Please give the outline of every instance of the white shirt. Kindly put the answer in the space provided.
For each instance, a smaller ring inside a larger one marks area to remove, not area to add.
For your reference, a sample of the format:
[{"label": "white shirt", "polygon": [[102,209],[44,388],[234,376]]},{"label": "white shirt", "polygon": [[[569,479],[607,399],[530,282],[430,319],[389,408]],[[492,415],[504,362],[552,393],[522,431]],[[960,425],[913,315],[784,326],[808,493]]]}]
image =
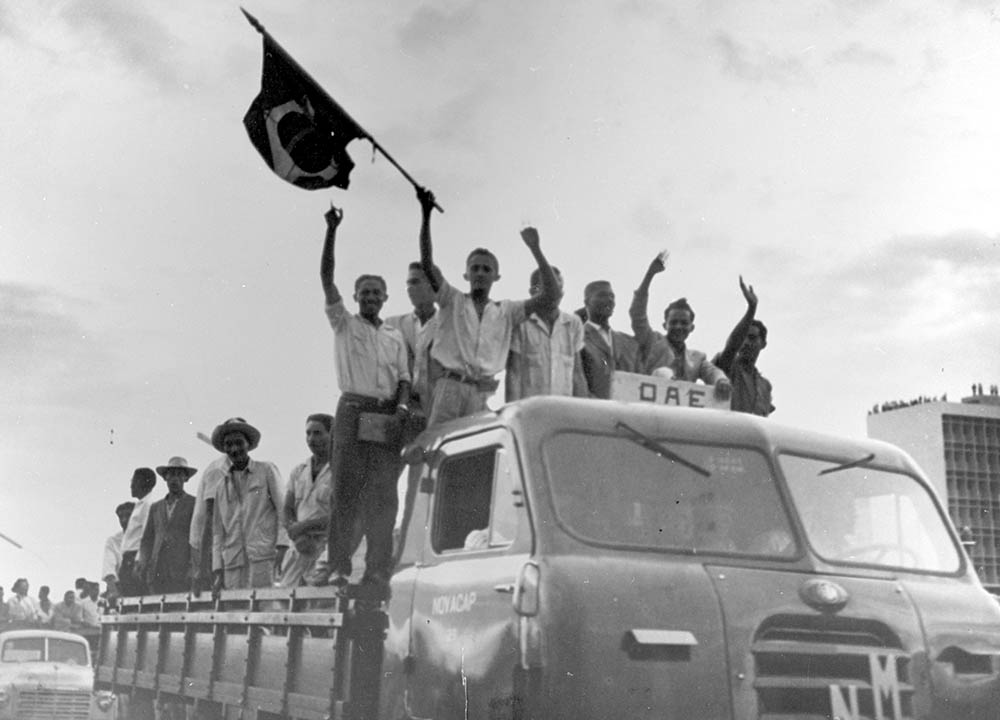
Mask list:
[{"label": "white shirt", "polygon": [[412,380],[412,391],[423,401],[425,408],[430,404],[429,371],[430,348],[436,334],[438,325],[438,312],[422,324],[414,311],[407,314],[387,318],[385,322],[399,329],[407,346]]},{"label": "white shirt", "polygon": [[135,501],[135,505],[124,533],[121,548],[122,554],[129,552],[134,552],[138,553],[144,531],[149,509],[151,502],[152,493],[150,492],[144,497]]},{"label": "white shirt", "polygon": [[[319,518],[328,518],[331,512],[332,478],[330,463],[325,463],[317,475],[314,481],[312,477],[311,460],[307,460],[294,468],[291,473],[284,506],[294,508],[296,523]],[[322,535],[326,535],[326,531],[322,531]]]},{"label": "white shirt", "polygon": [[121,558],[121,548],[124,535],[124,531],[119,531],[106,539],[104,548],[101,579],[106,580],[110,577],[116,581],[120,566]]},{"label": "white shirt", "polygon": [[377,327],[348,311],[342,300],[326,307],[326,313],[335,337],[335,369],[340,391],[386,400],[395,397],[399,382],[411,380],[406,344],[400,331],[384,321]]},{"label": "white shirt", "polygon": [[207,499],[214,499],[216,491],[231,466],[231,462],[228,456],[224,455],[215,459],[202,471],[202,475],[195,498],[195,502],[189,534],[189,543],[194,550],[200,549],[207,522]]},{"label": "white shirt", "polygon": [[437,336],[431,351],[431,357],[438,361],[446,369],[459,372],[477,379],[490,378],[505,369],[514,327],[525,320],[525,301],[515,301],[505,300],[488,302],[480,319],[472,298],[443,281],[437,295],[440,316]]},{"label": "white shirt", "polygon": [[550,331],[546,322],[534,313],[524,322],[515,328],[512,338],[506,376],[506,398],[507,402],[538,395],[554,395],[573,396],[574,369],[578,353],[583,348],[584,340],[583,324],[578,316],[561,311]]}]

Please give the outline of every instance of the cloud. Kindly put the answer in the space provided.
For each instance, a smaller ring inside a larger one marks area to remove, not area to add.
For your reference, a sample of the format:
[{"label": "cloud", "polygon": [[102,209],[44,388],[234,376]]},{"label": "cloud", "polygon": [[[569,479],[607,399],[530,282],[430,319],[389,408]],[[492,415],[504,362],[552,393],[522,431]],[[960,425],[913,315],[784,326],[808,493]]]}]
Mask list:
[{"label": "cloud", "polygon": [[860,43],[854,42],[831,54],[829,59],[831,63],[853,65],[864,67],[890,67],[896,65],[896,60],[890,55]]},{"label": "cloud", "polygon": [[94,384],[105,374],[109,361],[97,338],[88,332],[79,320],[64,309],[68,305],[79,305],[79,301],[64,297],[47,289],[12,283],[0,283],[0,384],[11,390],[5,399],[10,407],[19,402],[33,404],[64,404],[76,399],[84,388],[87,393],[98,391]]},{"label": "cloud", "polygon": [[467,34],[478,24],[479,19],[476,4],[470,3],[447,11],[425,5],[420,6],[409,19],[398,31],[398,39],[404,51],[409,54],[421,54],[429,49],[441,47],[454,37]]},{"label": "cloud", "polygon": [[133,2],[121,0],[102,0],[96,3],[89,0],[71,0],[62,8],[63,18],[72,26],[92,33],[91,39],[98,49],[108,47],[122,60],[137,70],[142,71],[164,88],[178,88],[182,83],[171,60],[176,43],[175,39],[162,23],[149,14],[139,10]]},{"label": "cloud", "polygon": [[839,317],[855,319],[851,332],[865,336],[872,342],[925,347],[929,344],[965,341],[1000,336],[1000,236],[989,236],[975,231],[957,231],[949,234],[897,237],[879,245],[867,254],[855,258],[827,275],[817,277],[813,290]]},{"label": "cloud", "polygon": [[727,33],[720,33],[715,36],[713,43],[719,50],[725,71],[740,79],[754,83],[769,82],[781,85],[801,83],[809,79],[806,67],[800,58],[791,55],[779,56],[764,48],[751,49],[739,42]]}]

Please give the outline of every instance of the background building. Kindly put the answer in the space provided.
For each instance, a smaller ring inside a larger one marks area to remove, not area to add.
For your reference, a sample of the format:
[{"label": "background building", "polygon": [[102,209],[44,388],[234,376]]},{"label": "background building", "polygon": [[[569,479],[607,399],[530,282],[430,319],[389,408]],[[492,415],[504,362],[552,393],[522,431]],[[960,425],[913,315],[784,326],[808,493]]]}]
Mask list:
[{"label": "background building", "polygon": [[1000,395],[993,385],[985,395],[981,385],[973,387],[973,394],[959,403],[925,398],[903,403],[889,403],[876,408],[868,416],[867,429],[869,437],[890,442],[906,450],[923,469],[940,497],[947,500],[949,514],[965,540],[971,540],[976,544],[967,547],[983,584],[994,593],[1000,594]]}]

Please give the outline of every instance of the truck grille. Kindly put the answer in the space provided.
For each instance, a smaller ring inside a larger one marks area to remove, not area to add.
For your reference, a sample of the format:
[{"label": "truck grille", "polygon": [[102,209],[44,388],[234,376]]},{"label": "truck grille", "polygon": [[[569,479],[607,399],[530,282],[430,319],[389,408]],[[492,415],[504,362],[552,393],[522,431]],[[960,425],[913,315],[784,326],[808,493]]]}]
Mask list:
[{"label": "truck grille", "polygon": [[751,647],[754,663],[754,687],[757,697],[759,717],[765,720],[789,720],[793,718],[868,717],[911,718],[912,714],[913,687],[910,676],[910,659],[897,636],[882,624],[863,620],[825,616],[781,616],[771,618],[761,625]]},{"label": "truck grille", "polygon": [[29,690],[21,689],[18,694],[18,700],[16,716],[17,720],[87,720],[90,706],[91,693],[87,691],[73,690],[49,690],[45,689]]}]

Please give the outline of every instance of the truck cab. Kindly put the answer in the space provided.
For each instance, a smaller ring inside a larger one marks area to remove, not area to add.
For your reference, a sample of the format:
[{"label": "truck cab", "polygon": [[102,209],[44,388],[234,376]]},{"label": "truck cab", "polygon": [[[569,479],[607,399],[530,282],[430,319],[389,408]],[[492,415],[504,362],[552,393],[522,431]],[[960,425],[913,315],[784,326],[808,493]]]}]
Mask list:
[{"label": "truck cab", "polygon": [[883,442],[827,437],[739,413],[620,402],[548,397],[534,398],[424,433],[408,450],[408,492],[397,569],[392,579],[379,705],[384,718],[865,718],[994,718],[1000,698],[1000,608],[979,583],[946,514],[920,470],[904,452]]},{"label": "truck cab", "polygon": [[96,697],[92,690],[94,680],[90,649],[85,637],[72,633],[30,628],[0,632],[0,720],[103,720],[113,716],[111,704],[107,699]]}]

